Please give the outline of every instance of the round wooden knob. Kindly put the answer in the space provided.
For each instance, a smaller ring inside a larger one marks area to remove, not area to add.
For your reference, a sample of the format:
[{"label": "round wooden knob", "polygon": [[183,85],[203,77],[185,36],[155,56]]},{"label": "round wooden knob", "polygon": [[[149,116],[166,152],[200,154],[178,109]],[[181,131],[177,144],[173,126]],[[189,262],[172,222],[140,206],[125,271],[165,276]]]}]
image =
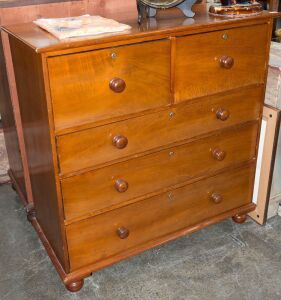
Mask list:
[{"label": "round wooden knob", "polygon": [[115,189],[120,193],[126,192],[128,188],[128,184],[125,180],[121,179],[119,179],[115,181]]},{"label": "round wooden knob", "polygon": [[216,115],[217,119],[222,120],[220,121],[225,121],[229,118],[230,114],[229,111],[223,108],[219,108],[216,112]]},{"label": "round wooden knob", "polygon": [[218,204],[222,202],[223,198],[221,194],[216,192],[212,193],[210,197],[212,201],[216,204]]},{"label": "round wooden knob", "polygon": [[129,232],[130,233],[128,229],[124,227],[121,227],[117,229],[117,235],[118,235],[120,239],[125,239],[129,236]]},{"label": "round wooden knob", "polygon": [[228,56],[222,56],[219,61],[220,62],[220,66],[223,68],[227,69],[231,69],[233,67],[234,63],[234,59],[232,57]]},{"label": "round wooden knob", "polygon": [[124,80],[119,78],[114,78],[110,81],[109,85],[110,89],[114,92],[116,93],[120,93],[124,91],[126,87],[126,84]]},{"label": "round wooden knob", "polygon": [[220,149],[216,148],[217,149],[214,149],[212,153],[214,158],[219,161],[225,160],[224,159],[226,155],[226,152]]},{"label": "round wooden knob", "polygon": [[116,148],[121,149],[125,148],[126,147],[128,143],[128,139],[124,136],[120,135],[117,135],[113,137],[112,142],[112,143]]}]

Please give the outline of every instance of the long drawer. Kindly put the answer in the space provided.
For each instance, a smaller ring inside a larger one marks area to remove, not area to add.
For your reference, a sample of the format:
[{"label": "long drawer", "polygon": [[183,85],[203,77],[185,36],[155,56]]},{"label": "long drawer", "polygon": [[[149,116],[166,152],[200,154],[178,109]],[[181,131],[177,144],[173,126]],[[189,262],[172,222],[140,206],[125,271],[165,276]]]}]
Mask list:
[{"label": "long drawer", "polygon": [[163,106],[167,106],[171,101],[170,72],[170,40],[161,40],[163,41],[150,42],[133,45],[69,55],[53,57],[48,59],[49,76],[53,107],[54,120],[56,129],[60,129],[119,116],[138,112]]},{"label": "long drawer", "polygon": [[191,103],[184,103],[173,108],[116,123],[64,135],[58,137],[57,141],[60,169],[61,174],[64,174],[93,167],[105,163],[112,162],[115,160],[131,156],[166,145],[183,140],[188,139],[233,125],[256,119],[260,117],[262,105],[262,95],[263,88],[259,86],[255,86],[250,88],[244,89],[230,93],[203,98],[197,100]]},{"label": "long drawer", "polygon": [[100,169],[64,179],[61,183],[63,195],[65,218],[70,219],[91,213],[96,213],[106,208],[122,204],[135,198],[153,192],[162,190],[166,188],[189,180],[194,177],[205,176],[209,175],[221,169],[244,162],[248,161],[255,158],[256,150],[258,128],[258,124],[254,123],[241,128],[237,128],[206,138],[190,143],[165,150]]},{"label": "long drawer", "polygon": [[263,83],[265,79],[266,62],[268,50],[266,46],[268,38],[268,24],[262,24],[253,26],[245,27],[183,37],[176,39],[176,46],[175,79],[175,94],[176,102],[178,102],[239,87],[256,83]]},{"label": "long drawer", "polygon": [[198,223],[206,219],[211,218],[235,208],[240,207],[251,202],[254,173],[254,167],[247,167],[212,177],[159,196],[147,199],[113,211],[82,221],[67,226],[66,229],[71,271],[86,265],[134,248],[171,233],[184,228]]}]

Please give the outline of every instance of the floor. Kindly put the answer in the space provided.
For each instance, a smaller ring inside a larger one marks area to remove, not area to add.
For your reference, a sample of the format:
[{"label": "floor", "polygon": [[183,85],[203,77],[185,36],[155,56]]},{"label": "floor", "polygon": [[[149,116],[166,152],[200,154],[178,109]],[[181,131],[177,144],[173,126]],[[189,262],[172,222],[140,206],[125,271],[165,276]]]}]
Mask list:
[{"label": "floor", "polygon": [[228,220],[144,253],[140,255],[95,273],[91,278],[86,279],[84,287],[79,293],[73,294],[66,291],[35,233],[32,227],[26,220],[24,211],[15,192],[8,184],[0,186],[0,300],[37,300],[92,299],[115,300],[138,299],[142,300],[151,299],[155,300],[160,299],[212,300],[221,299],[251,299],[256,300],[281,299],[281,217],[273,217],[266,226],[260,226],[249,219],[244,225],[238,225]]}]

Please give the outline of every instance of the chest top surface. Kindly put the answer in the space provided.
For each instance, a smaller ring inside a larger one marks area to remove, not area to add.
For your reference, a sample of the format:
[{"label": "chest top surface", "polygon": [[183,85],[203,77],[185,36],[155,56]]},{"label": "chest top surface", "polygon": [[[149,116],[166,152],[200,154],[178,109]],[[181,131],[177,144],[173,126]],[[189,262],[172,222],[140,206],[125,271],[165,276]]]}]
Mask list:
[{"label": "chest top surface", "polygon": [[2,28],[7,32],[31,47],[38,53],[52,52],[90,46],[108,44],[109,47],[113,43],[126,43],[131,40],[134,42],[138,42],[156,39],[166,38],[172,36],[185,35],[209,31],[222,30],[226,28],[238,27],[267,22],[270,18],[279,16],[279,13],[263,11],[260,15],[244,18],[234,18],[215,17],[210,15],[206,12],[198,12],[194,18],[177,17],[173,18],[162,18],[158,19],[152,18],[139,25],[135,17],[129,18],[121,21],[119,16],[115,16],[117,20],[132,26],[131,30],[124,32],[105,34],[96,36],[92,36],[80,38],[71,38],[63,40],[59,40],[50,34],[43,30],[33,23],[29,23],[10,25]]}]

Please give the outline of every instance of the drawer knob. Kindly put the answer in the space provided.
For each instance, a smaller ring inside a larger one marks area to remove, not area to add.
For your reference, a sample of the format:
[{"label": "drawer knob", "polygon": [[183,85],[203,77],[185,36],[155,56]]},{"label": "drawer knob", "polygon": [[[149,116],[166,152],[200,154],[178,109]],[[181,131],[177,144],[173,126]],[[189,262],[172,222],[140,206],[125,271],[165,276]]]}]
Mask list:
[{"label": "drawer knob", "polygon": [[220,121],[225,121],[229,118],[230,114],[229,111],[223,108],[219,108],[216,112],[216,115],[217,119],[222,120]]},{"label": "drawer knob", "polygon": [[216,204],[218,204],[222,202],[223,198],[221,194],[216,192],[212,193],[210,197],[212,201]]},{"label": "drawer knob", "polygon": [[226,152],[220,149],[216,148],[217,149],[214,149],[212,153],[214,158],[215,159],[219,161],[223,161],[225,159],[226,153]]},{"label": "drawer knob", "polygon": [[126,84],[124,80],[119,78],[114,78],[110,81],[109,85],[110,89],[114,92],[116,93],[120,93],[124,91],[126,87]]},{"label": "drawer knob", "polygon": [[223,68],[227,69],[231,69],[233,67],[234,63],[234,59],[232,57],[228,56],[222,56],[219,61],[220,61],[220,66]]},{"label": "drawer knob", "polygon": [[123,193],[127,191],[128,189],[128,184],[125,180],[121,179],[119,179],[115,181],[115,188],[119,193]]},{"label": "drawer knob", "polygon": [[121,227],[117,229],[117,235],[118,235],[120,239],[125,239],[129,236],[129,232],[130,233],[128,229],[124,227]]},{"label": "drawer knob", "polygon": [[128,140],[125,136],[119,135],[115,135],[117,136],[114,136],[112,140],[112,144],[117,148],[119,149],[123,149],[127,146],[128,142]]}]

